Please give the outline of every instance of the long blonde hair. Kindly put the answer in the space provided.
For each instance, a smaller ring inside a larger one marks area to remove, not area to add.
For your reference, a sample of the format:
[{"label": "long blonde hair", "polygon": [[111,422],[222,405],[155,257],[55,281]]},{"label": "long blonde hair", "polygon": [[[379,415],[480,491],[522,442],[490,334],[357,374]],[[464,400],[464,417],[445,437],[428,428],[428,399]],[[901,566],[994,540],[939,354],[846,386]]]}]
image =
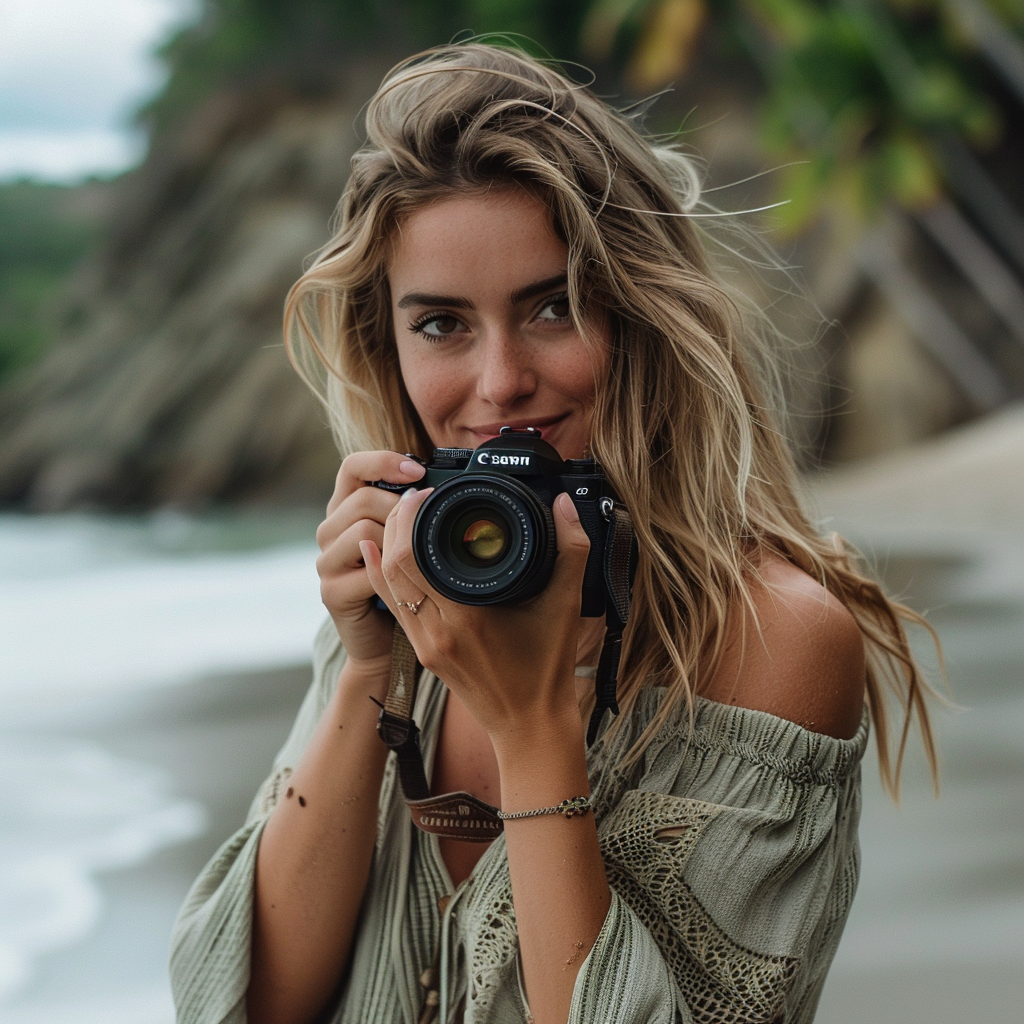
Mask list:
[{"label": "long blonde hair", "polygon": [[[903,624],[923,619],[885,596],[839,539],[822,539],[800,509],[793,458],[776,424],[770,374],[754,310],[712,277],[695,214],[700,200],[699,176],[689,158],[670,146],[654,145],[625,117],[555,70],[516,50],[474,43],[441,47],[405,60],[389,73],[366,110],[367,141],[353,158],[352,173],[339,205],[336,233],[287,296],[285,341],[298,370],[324,399],[341,451],[389,449],[429,456],[432,446],[402,385],[387,298],[389,247],[403,218],[430,202],[504,186],[523,187],[549,207],[555,230],[567,244],[570,308],[585,338],[589,313],[599,309],[610,321],[612,340],[607,378],[599,383],[591,448],[617,492],[626,496],[641,549],[630,620],[624,640],[619,677],[619,705],[628,713],[642,687],[659,684],[668,690],[657,715],[637,742],[634,757],[668,718],[688,706],[721,657],[727,612],[738,597],[751,608],[750,585],[763,554],[775,551],[822,583],[853,614],[865,639],[868,662],[867,696],[884,784],[895,792],[912,719],[916,717],[934,774],[935,753],[925,700],[929,690],[910,651]],[[904,714],[893,757],[886,691],[898,700]]]}]

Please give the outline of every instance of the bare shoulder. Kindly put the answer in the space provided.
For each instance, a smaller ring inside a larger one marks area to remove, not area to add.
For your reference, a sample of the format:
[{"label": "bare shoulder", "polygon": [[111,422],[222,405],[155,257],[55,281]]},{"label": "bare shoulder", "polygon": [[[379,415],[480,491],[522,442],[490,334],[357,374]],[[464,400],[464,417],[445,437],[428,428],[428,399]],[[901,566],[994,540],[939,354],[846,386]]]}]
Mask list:
[{"label": "bare shoulder", "polygon": [[792,721],[812,731],[842,738],[853,737],[861,721],[865,687],[865,659],[863,637],[853,616],[840,601],[806,573],[779,556],[769,556],[761,566],[763,581],[752,590],[754,613],[737,603],[727,624],[723,657],[712,678],[701,689],[702,695],[716,701],[761,710]]}]

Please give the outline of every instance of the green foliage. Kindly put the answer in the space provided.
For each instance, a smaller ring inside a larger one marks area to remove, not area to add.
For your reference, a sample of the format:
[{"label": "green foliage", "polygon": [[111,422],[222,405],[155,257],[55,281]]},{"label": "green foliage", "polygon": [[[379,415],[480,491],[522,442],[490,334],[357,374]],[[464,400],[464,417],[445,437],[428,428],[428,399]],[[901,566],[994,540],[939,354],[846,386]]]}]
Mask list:
[{"label": "green foliage", "polygon": [[[737,44],[760,73],[766,86],[761,118],[764,141],[783,161],[803,164],[788,171],[782,197],[790,201],[780,212],[785,227],[796,230],[827,204],[837,203],[867,218],[890,200],[912,208],[935,201],[943,186],[937,142],[950,135],[984,147],[1002,131],[996,108],[988,96],[988,82],[970,25],[947,0],[642,0],[600,0],[597,9],[605,19],[619,12],[612,36],[632,32],[639,11],[648,29],[636,38],[633,66],[674,73],[669,59],[644,60],[645,51],[664,51],[663,25],[678,25],[677,51],[691,51],[694,26],[712,25],[721,40]],[[1020,33],[1024,23],[1024,3],[1013,0],[975,0],[1004,31]],[[667,84],[655,74],[639,84],[649,91]]]},{"label": "green foliage", "polygon": [[768,91],[763,110],[764,137],[770,148],[789,160],[807,160],[812,166],[813,190],[781,213],[788,227],[799,228],[823,203],[839,198],[861,214],[871,216],[890,199],[911,208],[934,202],[942,188],[935,143],[945,133],[983,144],[998,132],[997,114],[981,88],[971,49],[949,21],[946,5],[936,2],[873,2],[813,4],[800,0],[749,0],[732,12],[732,24],[746,39],[748,51],[760,50]]},{"label": "green foliage", "polygon": [[579,0],[203,0],[198,20],[175,34],[159,52],[171,71],[166,89],[139,114],[141,119],[159,132],[221,86],[271,78],[296,88],[315,88],[332,83],[344,64],[373,53],[396,60],[418,50],[472,34],[504,33],[522,36],[528,48],[570,59],[577,53],[580,28],[589,3]]},{"label": "green foliage", "polygon": [[36,358],[53,338],[56,329],[54,308],[62,283],[96,238],[97,228],[93,218],[77,212],[72,201],[75,191],[67,187],[22,181],[0,185],[0,380]]}]

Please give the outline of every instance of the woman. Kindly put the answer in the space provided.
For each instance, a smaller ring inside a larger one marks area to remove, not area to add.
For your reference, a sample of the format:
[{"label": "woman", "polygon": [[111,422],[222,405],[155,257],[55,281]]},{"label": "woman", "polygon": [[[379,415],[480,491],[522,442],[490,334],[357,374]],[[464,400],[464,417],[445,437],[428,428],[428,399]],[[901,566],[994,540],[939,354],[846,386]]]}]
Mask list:
[{"label": "woman", "polygon": [[[191,891],[177,926],[171,964],[180,1021],[809,1021],[856,887],[859,771],[871,709],[885,782],[895,786],[911,713],[916,713],[931,754],[924,690],[900,624],[911,615],[855,570],[841,544],[820,539],[798,508],[791,460],[760,381],[758,345],[740,304],[712,279],[695,225],[696,175],[680,153],[655,147],[589,92],[520,53],[476,44],[441,48],[397,66],[368,106],[368,142],[354,159],[336,236],[292,290],[286,312],[288,339],[309,380],[316,360],[327,369],[325,396],[345,457],[319,538],[321,590],[331,620],[318,635],[314,684],[245,828],[219,852]],[[428,584],[411,554],[412,521],[430,490],[415,488],[425,460],[435,446],[474,449],[506,427],[536,427],[564,460],[592,454],[630,511],[639,552],[618,677],[618,717],[604,716],[599,741],[587,748],[584,725],[605,624],[578,614],[588,542],[567,494],[553,503],[558,555],[549,586],[526,604],[479,608],[448,601]],[[489,845],[415,830],[375,723],[389,686],[395,620],[424,666],[415,710],[433,795],[461,791],[514,816]],[[883,691],[890,684],[907,712],[893,766]],[[549,813],[572,797],[588,797],[593,813]],[[409,487],[401,497],[368,481]]]}]

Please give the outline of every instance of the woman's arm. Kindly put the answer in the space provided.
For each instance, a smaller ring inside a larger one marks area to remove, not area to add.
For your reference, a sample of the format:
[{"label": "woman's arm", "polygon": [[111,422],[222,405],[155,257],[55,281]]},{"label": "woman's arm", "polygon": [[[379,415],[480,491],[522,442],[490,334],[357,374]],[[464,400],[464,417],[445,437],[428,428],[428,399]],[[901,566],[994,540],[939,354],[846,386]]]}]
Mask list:
[{"label": "woman's arm", "polygon": [[[857,732],[864,706],[864,644],[853,617],[811,577],[777,556],[767,556],[761,568],[762,580],[752,589],[756,622],[747,608],[737,608],[727,630],[726,653],[704,696],[723,703],[762,710],[827,736],[850,738]],[[560,816],[547,816],[504,823],[524,974],[531,1011],[537,1024],[567,1021],[577,973],[601,930],[611,899],[592,814],[568,820]],[[588,793],[583,727],[578,713],[558,722],[552,717],[519,721],[492,735],[501,775],[501,806],[506,811],[518,811],[553,805],[572,795]]]},{"label": "woman's arm", "polygon": [[[555,805],[570,797],[589,794],[584,737],[574,678],[582,581],[590,544],[567,494],[554,503],[558,556],[549,584],[537,599],[520,606],[470,607],[445,600],[433,590],[419,572],[411,548],[411,530],[416,511],[429,492],[408,492],[385,522],[384,557],[371,542],[360,545],[369,577],[405,628],[422,664],[443,679],[489,736],[499,765],[502,809],[511,812]],[[528,998],[535,1024],[566,1021],[576,976],[604,921],[611,900],[592,814],[568,819],[555,815],[506,822],[505,829],[515,911]],[[415,617],[397,602],[421,602]]]},{"label": "woman's arm", "polygon": [[[539,598],[518,607],[468,609],[437,596],[416,568],[409,541],[414,516],[427,491],[402,500],[385,523],[384,560],[373,544],[361,545],[368,572],[376,590],[392,605],[424,665],[445,680],[490,738],[499,765],[502,808],[507,811],[531,810],[588,792],[583,732],[572,680],[581,580],[589,544],[565,495],[555,505],[559,555],[551,581]],[[858,635],[850,635],[849,617],[810,577],[784,578],[788,564],[766,568],[764,586],[756,589],[757,621],[738,621],[727,639],[727,653],[709,697],[730,703],[741,703],[841,736],[863,701],[863,652]],[[507,822],[506,841],[527,995],[536,1024],[560,1024],[567,1019],[579,968],[600,934],[611,900],[592,815],[568,820],[553,815]],[[397,603],[416,603],[417,616]]]},{"label": "woman's arm", "polygon": [[367,695],[384,699],[391,657],[375,665],[360,665],[348,660],[340,673],[337,689],[263,832],[257,855],[251,976],[246,1002],[248,1020],[254,1024],[313,1021],[337,986],[350,955],[356,924],[371,863],[377,827],[378,799],[387,753],[375,730],[377,710]]},{"label": "woman's arm", "polygon": [[[548,815],[505,822],[505,836],[527,998],[536,1024],[567,1021],[576,977],[603,925],[611,898],[592,813],[567,819],[561,815]],[[571,796],[590,794],[585,758],[584,726],[575,707],[560,720],[522,721],[494,742],[501,776],[501,806],[509,812],[552,806]]]},{"label": "woman's arm", "polygon": [[379,794],[387,752],[375,733],[376,709],[369,698],[384,699],[390,674],[392,621],[373,607],[375,596],[360,555],[359,542],[383,539],[384,521],[398,500],[394,494],[366,485],[367,481],[383,479],[406,484],[423,475],[423,467],[393,452],[362,452],[349,455],[341,465],[326,517],[316,533],[321,552],[317,562],[322,598],[348,654],[332,698],[260,838],[256,867],[251,977],[246,999],[248,1019],[256,1024],[311,1021],[328,1001],[347,965],[374,848]]}]

